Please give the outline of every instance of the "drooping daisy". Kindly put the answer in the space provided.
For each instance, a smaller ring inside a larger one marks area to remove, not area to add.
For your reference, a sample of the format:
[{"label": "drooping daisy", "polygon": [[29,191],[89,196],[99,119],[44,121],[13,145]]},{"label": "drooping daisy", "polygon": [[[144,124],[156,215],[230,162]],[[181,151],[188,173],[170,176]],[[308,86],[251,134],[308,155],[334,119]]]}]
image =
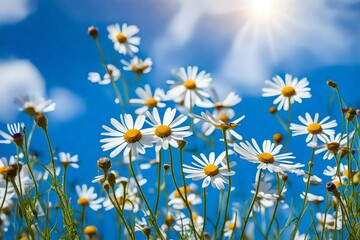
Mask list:
[{"label": "drooping daisy", "polygon": [[[322,179],[319,177],[315,175],[311,175],[310,177],[309,184],[312,185],[318,185],[322,184]],[[303,178],[303,180],[306,184],[308,181],[308,174],[305,174]]]},{"label": "drooping daisy", "polygon": [[98,72],[89,72],[88,75],[88,80],[92,82],[93,83],[97,83],[101,85],[106,85],[111,83],[111,75],[114,81],[116,81],[120,78],[121,74],[120,70],[113,65],[109,64],[107,64],[108,73],[107,71],[103,77],[102,79],[100,75]]},{"label": "drooping daisy", "polygon": [[[324,197],[322,196],[318,196],[308,192],[307,194],[307,198],[306,196],[308,202],[312,202],[316,204],[318,204],[324,201]],[[301,195],[300,193],[300,196],[303,200],[305,197],[305,193],[304,191]]]},{"label": "drooping daisy", "polygon": [[140,44],[140,38],[134,35],[138,33],[139,31],[138,27],[134,25],[128,25],[124,23],[120,28],[120,24],[109,25],[107,28],[109,35],[108,34],[109,39],[113,41],[115,50],[117,50],[120,54],[133,56],[133,54],[138,52],[138,47],[136,46]]},{"label": "drooping daisy", "polygon": [[112,117],[111,124],[116,128],[113,129],[104,125],[102,127],[108,132],[101,133],[102,136],[110,136],[99,141],[106,144],[102,145],[103,151],[106,151],[115,148],[110,154],[110,158],[116,157],[120,152],[124,150],[124,156],[127,156],[130,152],[136,157],[138,153],[145,154],[145,147],[151,147],[153,138],[149,132],[145,130],[141,130],[145,121],[145,115],[140,115],[136,118],[135,125],[131,114],[126,114],[124,115],[120,115],[120,119],[121,123]]},{"label": "drooping daisy", "polygon": [[94,187],[90,187],[88,188],[86,184],[84,184],[80,187],[79,185],[75,186],[75,188],[79,198],[78,197],[77,204],[83,207],[89,205],[89,207],[95,211],[99,210],[102,206],[101,204],[104,200],[104,198],[98,198],[97,200],[97,195],[94,191],[95,189]]},{"label": "drooping daisy", "polygon": [[146,84],[144,87],[144,89],[139,87],[135,90],[135,92],[139,98],[134,99],[130,99],[130,103],[139,105],[143,106],[135,110],[135,114],[141,115],[145,114],[148,110],[156,107],[157,108],[162,108],[166,106],[166,104],[162,102],[161,101],[165,98],[165,94],[162,88],[156,88],[153,95],[151,90],[150,85]]},{"label": "drooping daisy", "polygon": [[327,151],[326,152],[323,157],[324,161],[326,159],[331,160],[338,151],[338,150],[347,145],[347,141],[352,138],[354,132],[352,132],[349,136],[346,134],[337,133],[336,137],[334,133],[329,135],[323,135],[323,136],[325,140],[324,144],[318,145],[317,148],[320,148],[315,151],[315,154],[319,154],[325,151]]},{"label": "drooping daisy", "polygon": [[211,183],[212,187],[216,188],[220,190],[225,188],[224,183],[228,183],[228,179],[224,178],[227,176],[231,176],[236,173],[233,171],[228,172],[226,164],[224,166],[225,152],[222,152],[215,160],[215,153],[211,152],[208,159],[204,154],[200,154],[202,159],[200,159],[194,155],[191,157],[197,162],[191,162],[195,167],[184,164],[183,172],[188,173],[185,178],[191,178],[195,181],[203,179],[202,188],[207,187]]},{"label": "drooping daisy", "polygon": [[185,107],[189,109],[195,105],[200,106],[202,102],[207,101],[207,99],[210,95],[203,89],[207,88],[212,80],[210,74],[205,72],[204,70],[198,73],[198,67],[196,66],[192,67],[188,66],[186,71],[185,68],[180,68],[179,72],[174,73],[177,81],[172,80],[168,80],[167,83],[171,85],[171,89],[167,92],[167,96],[169,100],[173,100],[177,103],[183,102]]},{"label": "drooping daisy", "polygon": [[71,157],[70,153],[61,152],[58,154],[59,158],[59,159],[62,165],[67,167],[67,166],[71,165],[70,166],[77,169],[78,167],[79,169],[79,165],[77,164],[78,160],[78,156],[77,154],[72,156]]},{"label": "drooping daisy", "polygon": [[238,211],[233,211],[233,214],[231,219],[226,221],[224,231],[224,236],[227,237],[231,237],[236,229],[240,228],[240,223],[241,225],[240,218],[239,214],[240,215]]},{"label": "drooping daisy", "polygon": [[341,230],[342,228],[342,218],[341,216],[336,218],[331,214],[326,214],[326,219],[325,217],[325,213],[322,213],[318,212],[317,214],[316,212],[316,217],[320,224],[320,225],[318,228],[318,230],[322,231],[322,226],[325,225],[325,229],[332,230]]},{"label": "drooping daisy", "polygon": [[169,146],[169,144],[177,149],[178,145],[177,140],[184,140],[182,139],[189,136],[193,133],[190,131],[186,131],[191,127],[189,126],[177,127],[181,124],[187,119],[187,116],[181,115],[174,119],[176,113],[176,109],[167,108],[164,114],[163,120],[161,121],[157,108],[153,108],[152,115],[148,110],[146,113],[151,122],[147,122],[153,127],[148,130],[152,133],[154,141],[156,144],[155,150],[158,151],[162,148],[166,150]]},{"label": "drooping daisy", "polygon": [[4,139],[5,140],[0,140],[0,143],[7,144],[9,144],[13,142],[18,146],[22,146],[23,141],[22,130],[24,126],[24,124],[22,123],[14,123],[12,124],[7,124],[7,126],[8,132],[11,134],[8,134],[0,130],[0,137],[1,135]]},{"label": "drooping daisy", "polygon": [[240,145],[234,144],[234,150],[241,155],[239,156],[247,161],[259,164],[258,169],[267,169],[271,172],[276,171],[274,172],[279,172],[283,173],[289,169],[286,167],[293,165],[293,162],[286,160],[289,159],[296,159],[291,153],[287,153],[279,154],[280,151],[283,145],[276,145],[269,140],[264,140],[262,146],[262,151],[257,143],[255,139],[251,139],[252,145],[249,141],[241,142],[240,141]]},{"label": "drooping daisy", "polygon": [[124,65],[123,69],[127,71],[131,71],[137,74],[142,75],[140,74],[145,74],[151,71],[152,66],[153,62],[152,62],[151,58],[147,58],[144,60],[141,59],[136,56],[132,58],[130,62],[124,61],[126,60],[121,60],[121,61]]},{"label": "drooping daisy", "polygon": [[307,142],[309,147],[315,147],[317,144],[317,140],[319,139],[324,142],[326,142],[326,135],[330,135],[334,134],[334,130],[330,129],[337,126],[336,120],[332,120],[326,123],[326,122],[330,117],[328,116],[319,122],[318,123],[319,118],[319,114],[317,113],[315,114],[314,119],[312,119],[309,113],[306,113],[304,118],[301,116],[298,117],[299,121],[305,125],[301,125],[292,123],[290,125],[290,130],[292,130],[293,131],[292,136],[296,136],[301,135],[308,134],[306,141]]},{"label": "drooping daisy", "polygon": [[34,116],[39,113],[42,113],[54,111],[55,109],[56,104],[50,99],[47,100],[42,97],[38,97],[20,96],[22,97],[15,98],[14,102],[19,106],[19,111],[25,111],[28,115],[33,116]]},{"label": "drooping daisy", "polygon": [[272,81],[266,79],[265,84],[269,87],[262,89],[263,93],[262,96],[267,97],[278,96],[273,102],[273,104],[279,104],[277,108],[279,110],[284,109],[286,112],[289,108],[289,101],[291,105],[295,102],[301,103],[303,98],[311,98],[310,90],[312,90],[308,87],[309,83],[306,78],[302,78],[299,82],[298,78],[292,78],[292,75],[286,73],[285,77],[285,81],[279,76],[274,77]]}]

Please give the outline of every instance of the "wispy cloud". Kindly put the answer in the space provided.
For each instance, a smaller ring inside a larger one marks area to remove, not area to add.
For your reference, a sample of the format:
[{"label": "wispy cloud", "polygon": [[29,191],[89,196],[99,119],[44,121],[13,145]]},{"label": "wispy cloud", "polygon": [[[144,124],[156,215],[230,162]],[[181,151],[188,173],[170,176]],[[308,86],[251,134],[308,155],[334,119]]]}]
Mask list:
[{"label": "wispy cloud", "polygon": [[43,78],[40,73],[37,69],[30,61],[26,60],[12,60],[6,61],[0,59],[0,121],[6,122],[14,120],[17,114],[17,107],[14,103],[15,98],[21,95],[35,95],[44,96],[45,92],[45,83]]},{"label": "wispy cloud", "polygon": [[1,0],[0,3],[0,25],[7,24],[13,24],[23,20],[32,12],[34,11],[35,7],[35,0]]}]

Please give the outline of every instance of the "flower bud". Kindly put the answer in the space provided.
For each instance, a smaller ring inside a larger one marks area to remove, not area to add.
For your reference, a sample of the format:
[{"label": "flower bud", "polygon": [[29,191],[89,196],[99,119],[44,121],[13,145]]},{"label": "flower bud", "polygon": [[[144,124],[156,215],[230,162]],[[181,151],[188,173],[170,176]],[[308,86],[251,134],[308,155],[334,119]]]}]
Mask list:
[{"label": "flower bud", "polygon": [[345,117],[350,123],[356,115],[356,110],[353,108],[347,108],[345,112]]},{"label": "flower bud", "polygon": [[89,236],[93,236],[97,234],[97,230],[95,226],[91,225],[87,226],[84,228],[84,234]]},{"label": "flower bud", "polygon": [[3,175],[6,180],[10,180],[15,178],[17,175],[17,171],[18,169],[17,164],[11,164],[13,165],[6,166],[4,170],[3,171]]},{"label": "flower bud", "polygon": [[168,164],[164,164],[163,166],[165,171],[167,171],[170,167],[170,165]]},{"label": "flower bud", "polygon": [[280,144],[282,142],[283,138],[282,134],[280,133],[275,133],[273,136],[273,140],[276,144]]},{"label": "flower bud", "polygon": [[284,182],[286,182],[288,179],[288,175],[286,174],[282,174],[281,177]]},{"label": "flower bud", "polygon": [[98,168],[103,171],[106,172],[110,169],[112,164],[110,159],[105,157],[100,158],[97,162]]},{"label": "flower bud", "polygon": [[92,26],[88,28],[88,35],[92,37],[93,39],[97,39],[98,35],[98,29],[96,27]]},{"label": "flower bud", "polygon": [[149,237],[151,233],[151,229],[147,227],[144,227],[142,230],[143,234],[147,236],[148,237]]},{"label": "flower bud", "polygon": [[336,185],[332,182],[327,182],[326,185],[326,189],[331,192],[335,190],[336,190]]},{"label": "flower bud", "polygon": [[337,84],[333,81],[332,80],[328,80],[326,83],[327,85],[335,89],[336,87],[337,89]]},{"label": "flower bud", "polygon": [[271,114],[275,114],[277,111],[277,110],[275,106],[271,106],[269,109],[269,111]]},{"label": "flower bud", "polygon": [[116,182],[116,178],[114,174],[113,173],[109,173],[107,177],[108,182],[111,188],[114,188]]},{"label": "flower bud", "polygon": [[48,123],[48,121],[46,117],[43,113],[40,113],[36,115],[35,120],[36,124],[41,128],[45,130],[46,130]]},{"label": "flower bud", "polygon": [[187,141],[183,140],[177,140],[179,150],[182,150],[185,146],[187,143]]},{"label": "flower bud", "polygon": [[314,163],[313,161],[309,161],[308,164],[309,167],[313,167]]}]

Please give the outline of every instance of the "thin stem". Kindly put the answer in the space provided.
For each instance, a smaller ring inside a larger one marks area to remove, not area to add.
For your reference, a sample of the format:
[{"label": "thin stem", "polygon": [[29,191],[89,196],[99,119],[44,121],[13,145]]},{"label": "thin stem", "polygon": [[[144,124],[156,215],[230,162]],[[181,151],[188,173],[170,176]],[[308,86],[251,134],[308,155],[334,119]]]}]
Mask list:
[{"label": "thin stem", "polygon": [[246,217],[244,221],[244,225],[241,234],[240,239],[243,239],[247,223],[251,214],[253,208],[256,201],[259,190],[260,183],[261,179],[262,169],[260,169],[258,173],[258,176],[256,190],[255,194],[253,198],[249,209]]},{"label": "thin stem", "polygon": [[63,179],[62,186],[62,190],[66,196],[66,178],[67,170],[67,166],[64,166]]},{"label": "thin stem", "polygon": [[85,223],[85,215],[86,205],[83,205],[82,208],[81,217],[80,222],[81,220],[81,226],[80,235],[81,237],[84,229]]},{"label": "thin stem", "polygon": [[184,196],[187,203],[187,185],[184,171],[183,170],[183,148],[180,148],[179,151],[179,157],[180,167],[182,180],[184,188]]},{"label": "thin stem", "polygon": [[8,187],[8,181],[9,180],[5,179],[6,183],[5,184],[5,190],[2,202],[0,208],[0,214],[3,209],[4,204],[6,199]]},{"label": "thin stem", "polygon": [[31,142],[34,131],[35,131],[36,123],[37,122],[33,121],[32,127],[30,132],[28,136],[27,145],[26,149],[28,153],[30,146]]},{"label": "thin stem", "polygon": [[224,191],[222,191],[224,190],[220,191],[218,204],[217,213],[217,217],[214,229],[214,233],[213,237],[215,238],[215,236],[217,232],[218,226],[220,219],[222,207],[222,203],[223,195]]},{"label": "thin stem", "polygon": [[204,202],[203,206],[204,208],[203,213],[204,217],[203,217],[204,219],[203,226],[201,234],[201,239],[203,239],[205,230],[206,222],[207,215],[206,206],[206,188],[203,188],[203,194]]},{"label": "thin stem", "polygon": [[[36,195],[36,197],[39,201],[40,197],[39,190],[38,188],[37,181],[34,175],[30,161],[28,154],[25,150],[24,147],[21,147],[21,149],[23,153],[26,160],[27,165],[35,187]],[[20,177],[20,174],[19,175]]]},{"label": "thin stem", "polygon": [[157,214],[159,201],[160,197],[161,185],[161,175],[162,159],[162,151],[161,148],[158,154],[159,154],[159,159],[157,173],[157,190],[156,201],[154,213]]}]

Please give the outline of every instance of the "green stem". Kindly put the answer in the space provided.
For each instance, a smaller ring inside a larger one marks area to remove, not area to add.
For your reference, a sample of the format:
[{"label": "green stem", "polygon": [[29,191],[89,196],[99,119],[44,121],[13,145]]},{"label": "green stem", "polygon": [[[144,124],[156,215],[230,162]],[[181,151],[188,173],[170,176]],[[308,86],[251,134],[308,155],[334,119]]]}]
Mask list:
[{"label": "green stem", "polygon": [[220,219],[222,207],[222,203],[223,195],[224,191],[222,191],[224,190],[220,191],[218,204],[217,211],[217,217],[214,229],[213,240],[216,236],[216,235]]},{"label": "green stem", "polygon": [[6,183],[5,184],[5,191],[1,205],[0,209],[0,213],[1,213],[6,199],[8,187],[8,181],[9,180],[5,179]]},{"label": "green stem", "polygon": [[160,193],[161,189],[160,190],[161,184],[161,175],[162,159],[162,151],[160,148],[159,155],[159,159],[157,173],[157,190],[156,201],[154,213],[157,214],[159,201],[160,197]]},{"label": "green stem", "polygon": [[240,239],[243,239],[247,223],[251,214],[253,208],[256,201],[259,190],[260,183],[261,179],[262,169],[260,169],[258,173],[258,176],[256,190],[255,194],[253,198],[249,209],[246,217],[244,221],[244,225],[241,234]]},{"label": "green stem", "polygon": [[201,234],[201,239],[205,238],[204,237],[205,228],[206,224],[207,213],[206,208],[206,188],[203,188],[203,196],[204,200],[203,207],[204,207],[203,212],[204,217],[203,217],[204,219],[203,226]]},{"label": "green stem", "polygon": [[63,179],[62,185],[62,189],[65,195],[66,195],[66,178],[67,170],[67,166],[64,166]]}]

